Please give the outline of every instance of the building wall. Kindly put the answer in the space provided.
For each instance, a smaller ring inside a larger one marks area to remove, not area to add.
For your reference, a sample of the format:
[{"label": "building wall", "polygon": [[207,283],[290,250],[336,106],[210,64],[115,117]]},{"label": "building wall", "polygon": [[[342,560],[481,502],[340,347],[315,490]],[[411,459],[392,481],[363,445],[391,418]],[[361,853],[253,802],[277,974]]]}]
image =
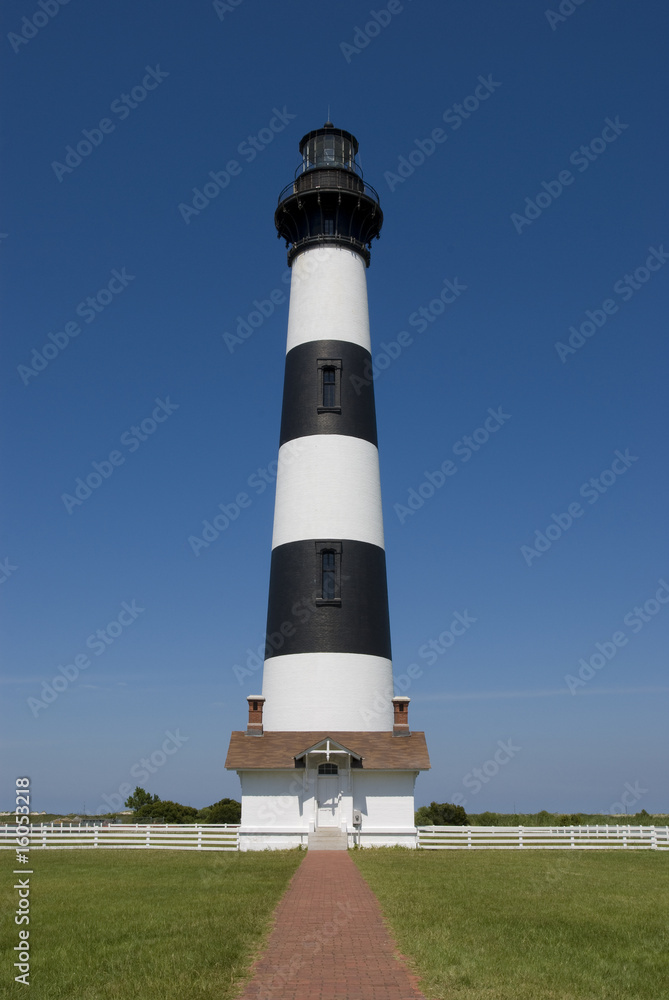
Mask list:
[{"label": "building wall", "polygon": [[362,813],[362,832],[376,830],[384,831],[414,829],[414,791],[416,772],[374,771],[355,770],[351,771],[353,791],[353,807]]},{"label": "building wall", "polygon": [[[318,774],[312,769],[287,771],[238,771],[242,786],[242,811],[240,841],[242,850],[306,846],[309,832],[317,825]],[[340,769],[338,826],[349,834],[349,847],[358,842],[361,846],[390,846],[398,844],[415,847],[414,806],[415,771],[371,771]],[[362,815],[361,827],[354,827],[353,820],[356,808]]]},{"label": "building wall", "polygon": [[305,780],[305,770],[297,770],[290,771],[249,771],[239,772],[242,788],[242,812],[241,823],[243,828],[261,828],[269,831],[282,828],[308,830],[309,816],[313,816],[313,801]]}]

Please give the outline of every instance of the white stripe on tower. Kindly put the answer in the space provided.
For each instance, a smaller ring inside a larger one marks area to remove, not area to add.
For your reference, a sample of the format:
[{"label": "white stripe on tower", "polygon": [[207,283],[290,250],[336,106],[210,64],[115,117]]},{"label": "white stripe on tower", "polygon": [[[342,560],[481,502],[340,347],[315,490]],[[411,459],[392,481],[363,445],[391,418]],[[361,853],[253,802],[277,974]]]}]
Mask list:
[{"label": "white stripe on tower", "polygon": [[316,340],[345,340],[371,351],[365,262],[356,252],[334,246],[325,246],[303,251],[295,260],[292,267],[287,344],[287,352],[300,344]]},{"label": "white stripe on tower", "polygon": [[393,688],[391,659],[361,654],[316,652],[272,657],[264,662],[263,693],[266,699],[263,716],[263,728],[268,731],[324,731],[363,732],[392,730],[392,704]]},{"label": "white stripe on tower", "polygon": [[384,547],[378,450],[376,445],[357,437],[331,434],[305,436],[287,442],[280,447],[277,479],[272,548],[300,539],[353,539]]}]

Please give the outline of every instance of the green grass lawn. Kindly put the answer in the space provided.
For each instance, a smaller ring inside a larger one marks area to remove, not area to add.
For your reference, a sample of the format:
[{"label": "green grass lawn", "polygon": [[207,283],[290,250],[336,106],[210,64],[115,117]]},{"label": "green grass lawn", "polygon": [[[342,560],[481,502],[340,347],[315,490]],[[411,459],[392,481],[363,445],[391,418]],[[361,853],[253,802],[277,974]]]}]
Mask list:
[{"label": "green grass lawn", "polygon": [[[662,1000],[669,995],[669,854],[646,851],[412,851],[384,849],[350,852],[379,899],[403,953],[419,973],[426,995],[437,1000]],[[31,995],[38,1000],[228,1000],[237,994],[251,960],[265,939],[273,910],[304,855],[299,852],[232,853],[125,850],[31,851]],[[3,911],[1,998],[25,995],[24,987],[13,982],[12,948],[18,941],[18,927],[12,923],[16,902],[9,862],[0,889]],[[13,861],[13,851],[0,854],[4,861]]]},{"label": "green grass lawn", "polygon": [[378,899],[401,949],[419,975],[426,996],[439,1000],[661,1000],[669,995],[669,854],[649,851],[414,851],[383,849],[350,852]]},{"label": "green grass lawn", "polygon": [[[36,1000],[197,1000],[223,1000],[235,996],[253,955],[265,939],[272,913],[303,856],[302,852],[231,853],[134,850],[31,851],[31,920],[29,928],[32,958],[30,995]],[[13,980],[13,946],[18,943],[18,928],[13,922],[17,893],[12,888],[14,852],[3,851],[1,898],[3,917],[1,958],[0,997],[28,996],[26,988]]]}]

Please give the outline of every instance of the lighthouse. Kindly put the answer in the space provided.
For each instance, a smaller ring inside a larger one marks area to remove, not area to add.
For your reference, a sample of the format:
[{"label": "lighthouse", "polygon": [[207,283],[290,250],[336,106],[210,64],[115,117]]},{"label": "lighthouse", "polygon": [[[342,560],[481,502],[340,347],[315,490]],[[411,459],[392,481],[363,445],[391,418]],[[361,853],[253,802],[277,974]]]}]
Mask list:
[{"label": "lighthouse", "polygon": [[237,770],[242,784],[241,848],[341,846],[414,843],[413,788],[418,772],[430,766],[424,734],[409,730],[407,696],[394,696],[388,600],[366,276],[371,242],[379,236],[384,219],[376,191],[364,180],[356,158],[359,144],[354,136],[329,122],[301,138],[301,160],[293,181],[281,191],[275,215],[277,234],[287,242],[291,281],[272,546],[262,694],[248,696],[248,729],[232,734],[226,767]]}]

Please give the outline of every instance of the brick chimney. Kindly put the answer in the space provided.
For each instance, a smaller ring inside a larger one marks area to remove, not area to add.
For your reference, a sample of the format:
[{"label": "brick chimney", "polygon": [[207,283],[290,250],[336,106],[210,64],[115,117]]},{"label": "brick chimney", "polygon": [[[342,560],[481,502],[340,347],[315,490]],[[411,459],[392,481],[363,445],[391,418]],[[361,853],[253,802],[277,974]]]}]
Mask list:
[{"label": "brick chimney", "polygon": [[396,696],[392,698],[394,714],[393,721],[393,736],[406,736],[410,735],[410,731],[408,721],[408,706],[411,698],[405,696]]},{"label": "brick chimney", "polygon": [[248,722],[246,731],[247,735],[263,735],[263,710],[265,699],[263,696],[253,695],[247,697],[249,711]]}]

